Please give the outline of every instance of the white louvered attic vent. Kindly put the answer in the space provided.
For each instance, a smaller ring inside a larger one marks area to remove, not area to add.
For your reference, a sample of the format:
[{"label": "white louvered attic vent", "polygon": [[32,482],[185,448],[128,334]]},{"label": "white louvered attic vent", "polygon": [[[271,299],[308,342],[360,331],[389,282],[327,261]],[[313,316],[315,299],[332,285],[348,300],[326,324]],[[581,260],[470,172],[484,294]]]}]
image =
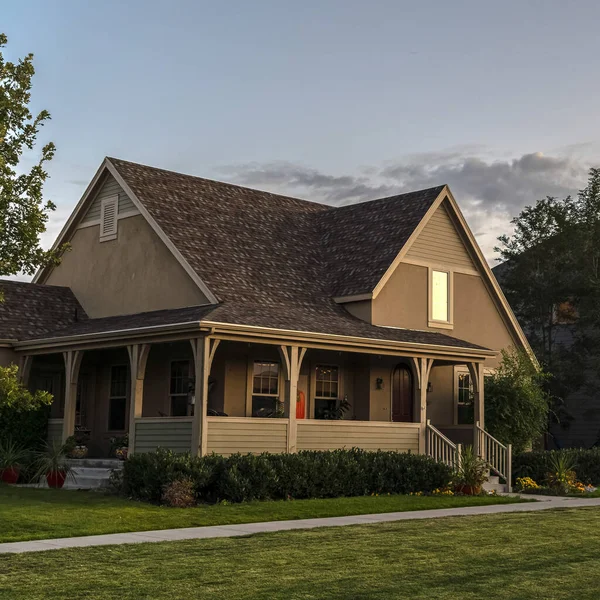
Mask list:
[{"label": "white louvered attic vent", "polygon": [[118,221],[117,217],[118,207],[118,196],[114,196],[102,199],[101,205],[100,226],[100,242],[117,239],[117,227]]}]

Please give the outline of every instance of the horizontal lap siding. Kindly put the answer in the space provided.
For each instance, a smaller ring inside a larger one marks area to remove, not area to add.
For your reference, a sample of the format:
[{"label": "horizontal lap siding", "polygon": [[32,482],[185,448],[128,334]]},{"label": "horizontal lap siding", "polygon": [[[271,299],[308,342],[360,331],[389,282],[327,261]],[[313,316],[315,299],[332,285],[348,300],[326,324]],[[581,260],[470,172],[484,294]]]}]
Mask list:
[{"label": "horizontal lap siding", "polygon": [[122,189],[113,177],[109,176],[101,188],[84,217],[80,220],[82,224],[100,220],[101,206],[102,199],[118,195],[119,198],[118,205],[118,214],[129,213],[138,213],[137,209],[129,197]]},{"label": "horizontal lap siding", "polygon": [[138,421],[135,425],[135,452],[150,452],[155,451],[158,447],[169,449],[175,452],[187,452],[191,451],[192,423],[190,419],[189,421],[159,422],[148,422]]},{"label": "horizontal lap siding", "polygon": [[392,426],[370,425],[359,426],[353,425],[327,424],[322,422],[298,421],[297,446],[298,450],[327,450],[356,447],[367,450],[389,450],[418,453],[419,444],[419,428],[399,425]]},{"label": "horizontal lap siding", "polygon": [[476,268],[445,208],[441,205],[424,228],[410,248],[406,255],[406,259],[416,259],[433,263],[448,264],[460,267],[472,269]]},{"label": "horizontal lap siding", "polygon": [[263,452],[278,453],[287,452],[287,420],[265,419],[255,419],[228,421],[225,417],[223,420],[213,421],[209,419],[208,426],[208,452],[226,455],[237,453],[248,453],[259,454]]}]

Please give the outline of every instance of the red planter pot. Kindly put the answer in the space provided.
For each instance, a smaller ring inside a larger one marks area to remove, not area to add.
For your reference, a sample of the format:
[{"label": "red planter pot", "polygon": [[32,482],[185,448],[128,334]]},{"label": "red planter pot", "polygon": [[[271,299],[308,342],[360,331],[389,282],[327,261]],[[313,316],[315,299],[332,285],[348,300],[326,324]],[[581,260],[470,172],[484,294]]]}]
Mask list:
[{"label": "red planter pot", "polygon": [[58,489],[62,488],[65,482],[66,478],[66,473],[63,471],[51,471],[46,474],[46,479],[49,487]]},{"label": "red planter pot", "polygon": [[481,486],[473,486],[460,484],[455,487],[455,492],[464,494],[465,495],[479,495],[481,492]]},{"label": "red planter pot", "polygon": [[13,484],[17,483],[19,476],[20,471],[19,467],[10,467],[2,469],[0,479],[4,482],[9,484]]}]

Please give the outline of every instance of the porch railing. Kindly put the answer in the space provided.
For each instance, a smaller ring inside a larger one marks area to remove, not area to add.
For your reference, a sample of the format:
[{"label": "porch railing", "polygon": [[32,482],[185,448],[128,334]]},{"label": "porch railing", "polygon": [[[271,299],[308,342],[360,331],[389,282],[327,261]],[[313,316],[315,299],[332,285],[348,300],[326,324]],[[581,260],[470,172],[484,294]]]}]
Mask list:
[{"label": "porch railing", "polygon": [[506,480],[507,489],[508,493],[512,491],[512,448],[510,444],[504,445],[482,428],[480,426],[479,422],[475,422],[475,442],[476,446],[475,451],[481,458],[487,462],[490,466],[498,475]]},{"label": "porch railing", "polygon": [[445,464],[454,469],[457,466],[460,459],[461,445],[454,444],[452,441],[431,424],[430,420],[427,420],[426,427],[426,454],[437,461]]}]

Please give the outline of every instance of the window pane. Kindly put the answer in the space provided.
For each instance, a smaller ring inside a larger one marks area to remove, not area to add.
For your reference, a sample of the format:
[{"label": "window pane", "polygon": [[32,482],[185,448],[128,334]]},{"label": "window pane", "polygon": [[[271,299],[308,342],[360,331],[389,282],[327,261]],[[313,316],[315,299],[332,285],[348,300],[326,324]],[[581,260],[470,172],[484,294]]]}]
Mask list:
[{"label": "window pane", "polygon": [[171,363],[170,394],[187,394],[189,385],[189,361],[175,361]]},{"label": "window pane", "polygon": [[279,373],[279,364],[275,363],[260,361],[255,361],[253,368],[253,394],[278,395]]},{"label": "window pane", "polygon": [[110,397],[123,397],[127,395],[127,366],[113,366],[111,369],[111,380]]},{"label": "window pane", "polygon": [[447,322],[449,319],[448,292],[448,272],[432,271],[432,319],[434,320]]},{"label": "window pane", "polygon": [[125,430],[126,414],[126,398],[111,398],[109,402],[109,423],[108,428],[112,431],[121,431]]},{"label": "window pane", "polygon": [[252,417],[269,417],[273,416],[276,411],[277,405],[277,399],[273,397],[267,396],[252,396]]},{"label": "window pane", "polygon": [[330,382],[330,397],[333,398],[337,398],[338,396],[338,385],[336,382],[332,382],[331,384]]}]

